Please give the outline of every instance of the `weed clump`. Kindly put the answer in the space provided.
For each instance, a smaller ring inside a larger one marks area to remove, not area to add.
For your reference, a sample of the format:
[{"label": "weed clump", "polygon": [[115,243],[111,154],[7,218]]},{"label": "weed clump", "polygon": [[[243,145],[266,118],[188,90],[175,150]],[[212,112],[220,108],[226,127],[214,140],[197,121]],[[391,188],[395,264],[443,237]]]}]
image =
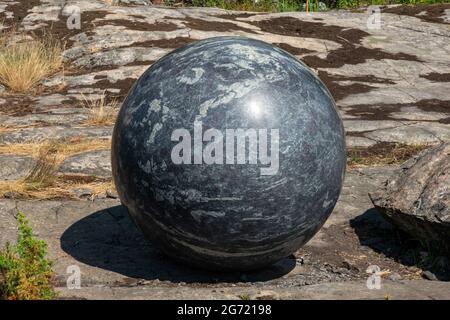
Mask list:
[{"label": "weed clump", "polygon": [[24,35],[19,35],[14,32],[0,34],[0,83],[7,87],[10,91],[17,92],[27,92],[47,77],[60,70],[63,66],[63,47],[60,41],[49,35],[45,35],[40,39],[31,39]]},{"label": "weed clump", "polygon": [[47,258],[47,245],[43,240],[39,240],[34,237],[32,229],[29,225],[28,221],[23,213],[19,212],[18,217],[19,231],[17,245],[6,244],[5,248],[0,250],[0,299],[17,300],[43,300],[54,299],[56,295],[51,283],[53,272],[51,267],[51,263]]}]

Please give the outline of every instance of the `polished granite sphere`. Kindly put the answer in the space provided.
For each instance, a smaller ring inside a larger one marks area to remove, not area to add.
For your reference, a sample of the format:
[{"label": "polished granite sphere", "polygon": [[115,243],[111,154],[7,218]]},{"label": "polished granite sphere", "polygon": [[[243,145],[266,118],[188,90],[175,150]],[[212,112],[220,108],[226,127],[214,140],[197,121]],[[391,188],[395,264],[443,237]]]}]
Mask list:
[{"label": "polished granite sphere", "polygon": [[248,270],[263,267],[290,255],[311,239],[324,223],[334,208],[342,186],[346,161],[344,129],[333,99],[326,87],[308,67],[293,56],[279,48],[261,41],[238,37],[218,37],[196,42],[176,50],[157,61],[143,74],[130,91],[120,111],[113,134],[112,157],[113,176],[119,196],[140,229],[169,256],[192,265],[218,270]]}]

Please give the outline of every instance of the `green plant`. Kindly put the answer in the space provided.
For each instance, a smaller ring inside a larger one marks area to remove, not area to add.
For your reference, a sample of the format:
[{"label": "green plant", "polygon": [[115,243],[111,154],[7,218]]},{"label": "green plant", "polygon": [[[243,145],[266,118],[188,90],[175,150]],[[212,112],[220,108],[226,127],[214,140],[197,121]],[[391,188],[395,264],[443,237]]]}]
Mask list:
[{"label": "green plant", "polygon": [[[413,5],[418,4],[429,4],[442,3],[446,3],[450,2],[450,0],[338,0],[330,7],[345,8],[352,8],[370,5],[378,5],[401,4],[409,4]],[[324,1],[325,3],[329,2],[334,0],[327,0],[329,1]]]},{"label": "green plant", "polygon": [[[222,9],[233,10],[253,11],[266,12],[276,11],[277,9],[275,2],[271,0],[260,0],[256,1],[252,0],[190,0],[185,4],[197,7],[217,7]],[[289,0],[292,2],[296,2],[296,0]]]},{"label": "green plant", "polygon": [[301,2],[293,0],[281,0],[279,1],[278,2],[277,11],[281,12],[285,12],[300,11],[301,9]]},{"label": "green plant", "polygon": [[[257,0],[259,1],[251,0],[187,0],[182,3],[189,6],[202,7],[218,7],[223,9],[234,10],[273,12],[282,12],[305,11],[306,7],[306,0]],[[405,4],[423,4],[446,3],[450,2],[450,0],[310,0],[308,8],[310,12],[322,11],[333,8],[353,8],[372,5]],[[166,5],[171,5],[178,2],[178,0],[165,0]]]},{"label": "green plant", "polygon": [[53,275],[51,264],[47,259],[47,244],[42,240],[38,240],[34,237],[32,229],[29,225],[28,221],[23,213],[19,212],[18,217],[19,232],[17,244],[13,246],[8,243],[4,249],[0,250],[0,299],[19,300],[53,299],[56,295],[51,283],[51,279]]}]

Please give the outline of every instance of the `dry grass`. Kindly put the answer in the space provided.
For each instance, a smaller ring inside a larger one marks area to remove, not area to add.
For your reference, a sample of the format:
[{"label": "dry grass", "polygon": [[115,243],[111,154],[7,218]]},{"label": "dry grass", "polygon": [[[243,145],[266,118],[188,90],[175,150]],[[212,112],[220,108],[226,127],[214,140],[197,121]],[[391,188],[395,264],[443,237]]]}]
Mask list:
[{"label": "dry grass", "polygon": [[98,99],[89,99],[84,95],[82,95],[84,107],[89,110],[89,116],[85,124],[88,125],[98,126],[105,125],[113,125],[116,119],[119,105],[119,102],[115,99],[109,100],[106,95],[105,90]]},{"label": "dry grass", "polygon": [[27,189],[38,189],[45,188],[52,185],[56,178],[60,160],[58,156],[58,143],[49,143],[42,146],[39,150],[36,164],[25,178],[23,182]]},{"label": "dry grass", "polygon": [[91,140],[79,138],[74,138],[57,141],[49,141],[37,144],[22,144],[0,145],[0,154],[11,154],[32,156],[36,159],[36,163],[29,173],[24,179],[9,181],[0,181],[0,195],[10,192],[21,196],[41,199],[62,198],[75,198],[75,194],[72,190],[78,188],[87,188],[92,190],[94,195],[104,193],[109,189],[114,189],[112,181],[93,177],[90,179],[68,179],[67,177],[58,175],[58,170],[61,164],[66,158],[79,153],[96,150],[106,150],[110,148],[111,141],[107,140]]},{"label": "dry grass", "polygon": [[0,126],[0,134],[1,134],[15,130],[13,128],[5,126]]},{"label": "dry grass", "polygon": [[0,35],[0,83],[4,85],[10,90],[14,92],[27,92],[44,79],[59,70],[63,67],[63,59],[62,54],[63,50],[63,46],[60,41],[49,35],[45,35],[40,39],[34,39],[30,40],[23,35],[17,35],[15,31],[11,31]]},{"label": "dry grass", "polygon": [[10,154],[31,156],[38,159],[41,150],[46,149],[50,145],[57,149],[58,158],[58,162],[62,162],[66,158],[70,156],[89,151],[110,149],[111,145],[111,140],[91,139],[87,139],[80,137],[73,137],[75,138],[65,139],[58,141],[47,141],[39,143],[6,144],[0,144],[0,154]]},{"label": "dry grass", "polygon": [[27,184],[22,180],[6,181],[0,181],[0,195],[10,192],[16,194],[21,198],[46,199],[76,199],[77,197],[73,190],[79,188],[84,188],[92,190],[92,198],[95,198],[96,195],[103,194],[108,190],[114,190],[114,185],[112,181],[105,181],[97,180],[92,182],[82,183],[83,182],[75,183],[70,180],[65,180],[65,177],[56,177],[52,184],[45,187],[38,188],[36,185],[31,186]]},{"label": "dry grass", "polygon": [[347,163],[350,168],[359,167],[377,166],[396,165],[400,164],[417,154],[430,146],[426,145],[411,145],[395,143],[380,143],[368,148],[353,148],[348,150],[347,155],[348,159]]}]

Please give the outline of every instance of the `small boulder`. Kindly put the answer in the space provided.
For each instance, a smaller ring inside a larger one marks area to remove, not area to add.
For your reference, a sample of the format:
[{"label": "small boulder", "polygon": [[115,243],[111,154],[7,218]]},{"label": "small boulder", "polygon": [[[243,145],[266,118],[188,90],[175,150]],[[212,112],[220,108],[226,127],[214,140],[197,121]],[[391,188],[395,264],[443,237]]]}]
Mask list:
[{"label": "small boulder", "polygon": [[399,170],[388,180],[382,190],[370,195],[373,204],[389,221],[416,239],[424,241],[436,248],[446,251],[450,250],[450,143],[443,143],[433,148],[425,150],[403,164]]}]

